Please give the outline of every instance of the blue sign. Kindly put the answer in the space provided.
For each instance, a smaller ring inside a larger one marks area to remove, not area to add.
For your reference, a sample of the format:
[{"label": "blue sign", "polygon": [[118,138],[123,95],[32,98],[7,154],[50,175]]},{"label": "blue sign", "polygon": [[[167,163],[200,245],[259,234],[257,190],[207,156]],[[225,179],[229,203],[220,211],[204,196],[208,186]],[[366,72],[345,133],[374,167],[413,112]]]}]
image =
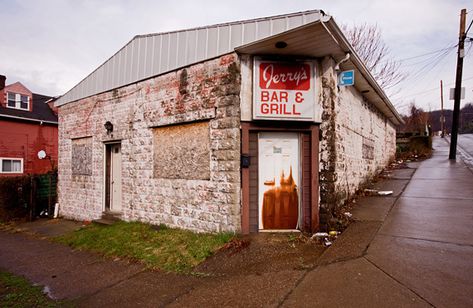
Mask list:
[{"label": "blue sign", "polygon": [[350,70],[348,71],[344,71],[339,74],[338,83],[339,86],[350,86],[354,85],[354,81],[355,77],[354,70]]}]

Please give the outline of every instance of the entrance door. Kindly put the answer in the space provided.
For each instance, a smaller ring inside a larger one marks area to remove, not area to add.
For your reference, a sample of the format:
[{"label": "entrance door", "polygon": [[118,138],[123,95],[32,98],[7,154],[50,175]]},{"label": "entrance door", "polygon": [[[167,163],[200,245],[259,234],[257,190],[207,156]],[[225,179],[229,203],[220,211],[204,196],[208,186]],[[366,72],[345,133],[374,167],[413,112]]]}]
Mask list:
[{"label": "entrance door", "polygon": [[300,150],[299,133],[294,133],[267,132],[258,134],[258,163],[259,167],[258,174],[259,225],[259,229],[297,229],[299,224],[300,212]]},{"label": "entrance door", "polygon": [[122,173],[121,160],[121,144],[117,143],[118,144],[110,144],[106,145],[106,204],[105,209],[109,211],[117,212],[121,212],[122,208],[122,181],[121,177]]}]

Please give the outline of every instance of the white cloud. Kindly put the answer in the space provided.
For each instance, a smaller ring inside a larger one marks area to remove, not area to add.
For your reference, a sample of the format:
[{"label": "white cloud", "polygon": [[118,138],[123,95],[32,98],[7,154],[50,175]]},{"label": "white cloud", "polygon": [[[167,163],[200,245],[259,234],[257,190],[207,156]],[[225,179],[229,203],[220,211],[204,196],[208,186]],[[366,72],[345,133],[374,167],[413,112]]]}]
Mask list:
[{"label": "white cloud", "polygon": [[[334,16],[338,23],[350,24],[363,22],[376,23],[381,29],[394,57],[401,59],[439,49],[456,42],[458,35],[459,13],[461,8],[473,9],[471,1],[416,0],[376,1],[361,0],[357,1],[312,1],[308,0],[292,1],[247,0],[237,1],[129,1],[95,0],[79,1],[45,0],[41,1],[27,0],[8,1],[0,0],[0,19],[4,27],[0,42],[0,74],[7,74],[7,82],[22,81],[34,91],[52,95],[62,94],[72,87],[112,55],[135,35],[140,34],[167,31],[212,24],[312,9],[321,9]],[[402,85],[399,95],[393,97],[393,101],[398,104],[415,99],[417,104],[425,108],[439,101],[438,93],[434,91],[415,96],[408,95],[436,87],[441,78],[448,83],[454,82],[455,52],[452,52],[439,66]],[[465,60],[464,77],[473,76],[472,53]],[[466,98],[472,101],[473,78],[465,83],[469,90]],[[422,65],[404,67],[414,76]],[[400,102],[395,98],[404,97],[404,101]]]}]

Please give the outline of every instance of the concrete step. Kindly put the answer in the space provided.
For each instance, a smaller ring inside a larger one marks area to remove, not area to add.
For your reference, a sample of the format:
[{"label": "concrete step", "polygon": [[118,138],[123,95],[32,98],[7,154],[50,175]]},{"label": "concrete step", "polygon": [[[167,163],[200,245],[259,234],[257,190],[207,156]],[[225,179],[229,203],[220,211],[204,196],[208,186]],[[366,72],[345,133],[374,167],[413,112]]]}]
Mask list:
[{"label": "concrete step", "polygon": [[120,212],[116,212],[106,211],[102,213],[102,219],[110,220],[112,221],[116,221],[121,220],[121,214]]},{"label": "concrete step", "polygon": [[98,224],[105,225],[113,225],[116,221],[116,220],[100,219],[96,219],[98,220],[93,220],[93,222]]},{"label": "concrete step", "polygon": [[116,222],[121,220],[121,213],[117,212],[114,212],[106,211],[102,213],[102,215],[101,219],[94,220],[94,222],[99,224],[106,225],[111,225],[115,223]]}]

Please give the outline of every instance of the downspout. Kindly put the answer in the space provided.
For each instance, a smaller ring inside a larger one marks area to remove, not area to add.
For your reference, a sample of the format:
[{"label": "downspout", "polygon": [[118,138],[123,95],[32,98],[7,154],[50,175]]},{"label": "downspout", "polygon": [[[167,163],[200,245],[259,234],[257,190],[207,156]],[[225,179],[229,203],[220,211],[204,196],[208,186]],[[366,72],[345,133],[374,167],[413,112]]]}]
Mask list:
[{"label": "downspout", "polygon": [[[334,22],[332,16],[326,15],[321,18],[321,23],[324,28],[334,41],[343,51],[347,53],[352,54],[351,58],[350,58],[354,65],[358,68],[360,72],[370,85],[381,98],[383,100],[395,119],[401,124],[404,122],[382,89],[381,89],[376,81],[364,64],[359,58],[358,56],[350,46],[351,46],[349,42],[345,40],[343,40],[343,36],[342,32]],[[339,42],[336,37],[328,27],[326,23],[336,31],[340,34],[338,36],[344,41]],[[346,46],[342,46],[341,42],[342,43]],[[345,50],[348,49],[348,51]]]}]

